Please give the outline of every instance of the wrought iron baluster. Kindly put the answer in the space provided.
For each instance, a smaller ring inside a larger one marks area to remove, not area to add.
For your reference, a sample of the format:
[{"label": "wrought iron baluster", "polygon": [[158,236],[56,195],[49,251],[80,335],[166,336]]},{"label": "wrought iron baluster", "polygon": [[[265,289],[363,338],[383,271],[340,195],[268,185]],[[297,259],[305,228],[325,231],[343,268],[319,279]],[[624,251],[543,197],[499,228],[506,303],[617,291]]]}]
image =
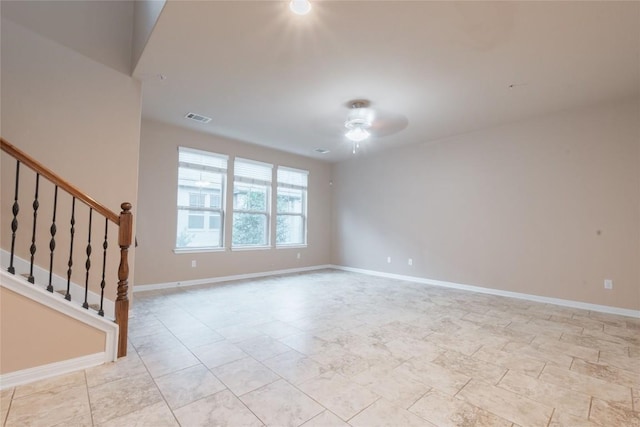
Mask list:
[{"label": "wrought iron baluster", "polygon": [[35,282],[33,274],[34,262],[34,256],[36,252],[36,233],[37,217],[37,213],[39,206],[38,196],[39,192],[39,181],[40,175],[38,172],[36,175],[36,180],[35,193],[33,205],[33,224],[32,237],[30,249],[30,270],[28,278],[28,281],[33,284]]},{"label": "wrought iron baluster", "polygon": [[53,213],[52,224],[50,228],[51,238],[49,246],[50,250],[50,260],[49,279],[47,289],[49,292],[53,292],[52,279],[53,264],[55,245],[56,247],[55,239],[56,231],[57,233],[56,222],[57,201],[58,193],[58,187],[56,184],[54,192],[54,198]]},{"label": "wrought iron baluster", "polygon": [[72,207],[70,223],[70,247],[68,264],[67,277],[67,287],[65,297],[66,300],[71,301],[70,288],[70,281],[72,273],[73,259],[73,252],[75,229],[75,205],[76,199],[74,196],[72,199]]},{"label": "wrought iron baluster", "polygon": [[100,308],[98,312],[99,316],[104,316],[103,304],[104,296],[104,291],[106,283],[105,280],[106,261],[108,244],[108,225],[109,221],[108,218],[105,218],[105,232],[103,246],[103,256],[102,275],[102,279],[100,285],[101,289],[100,302]]},{"label": "wrought iron baluster", "polygon": [[17,159],[16,168],[15,189],[14,198],[14,202],[12,208],[13,218],[11,224],[12,236],[11,241],[10,264],[9,262],[8,272],[15,275],[15,268],[13,264],[15,248],[16,233],[18,226],[17,216],[19,212],[18,196],[19,182],[20,161]]},{"label": "wrought iron baluster", "polygon": [[92,214],[93,210],[94,209],[90,208],[89,215],[88,237],[88,241],[87,245],[86,250],[87,259],[85,265],[86,270],[85,283],[85,290],[84,301],[82,307],[86,309],[90,308],[89,307],[88,300],[88,290],[89,278],[91,263],[90,258],[92,250],[91,243]]}]

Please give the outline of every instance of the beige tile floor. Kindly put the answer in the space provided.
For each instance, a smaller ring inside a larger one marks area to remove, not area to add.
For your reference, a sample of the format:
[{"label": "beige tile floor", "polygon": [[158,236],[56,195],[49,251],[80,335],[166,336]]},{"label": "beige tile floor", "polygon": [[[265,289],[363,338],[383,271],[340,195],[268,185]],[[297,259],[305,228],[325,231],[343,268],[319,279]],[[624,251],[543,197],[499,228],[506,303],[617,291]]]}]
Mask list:
[{"label": "beige tile floor", "polygon": [[16,388],[2,391],[2,420],[6,426],[332,426],[640,426],[640,319],[466,292],[344,272],[327,271],[136,295],[131,321],[129,355],[118,362]]}]

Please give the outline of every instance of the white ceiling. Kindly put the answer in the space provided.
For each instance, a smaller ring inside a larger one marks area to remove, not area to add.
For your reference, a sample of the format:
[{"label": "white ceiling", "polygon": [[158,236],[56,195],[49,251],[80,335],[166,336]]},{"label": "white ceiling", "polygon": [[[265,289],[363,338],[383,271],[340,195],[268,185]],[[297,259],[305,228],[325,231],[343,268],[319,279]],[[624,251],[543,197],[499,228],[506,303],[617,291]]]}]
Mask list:
[{"label": "white ceiling", "polygon": [[[292,15],[285,1],[168,1],[133,74],[143,80],[143,117],[325,160],[338,161],[351,157],[351,148],[343,136],[348,100],[366,97],[381,117],[390,121],[384,131],[393,134],[371,138],[362,148],[361,154],[411,143],[418,143],[552,112],[619,98],[640,96],[640,2],[526,2],[312,1],[313,11],[307,16]],[[189,111],[214,118],[209,124],[191,123],[182,117]],[[326,156],[313,152],[317,147],[332,150]]]}]

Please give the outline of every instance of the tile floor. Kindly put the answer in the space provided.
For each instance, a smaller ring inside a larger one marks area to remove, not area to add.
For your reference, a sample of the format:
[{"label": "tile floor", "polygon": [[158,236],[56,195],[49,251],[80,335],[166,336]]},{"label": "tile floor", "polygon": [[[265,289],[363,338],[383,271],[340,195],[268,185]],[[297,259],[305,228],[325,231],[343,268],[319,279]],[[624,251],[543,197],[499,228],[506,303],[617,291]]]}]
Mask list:
[{"label": "tile floor", "polygon": [[130,326],[129,356],[115,363],[2,391],[2,419],[5,426],[308,426],[640,426],[640,320],[593,312],[336,271],[327,271],[136,295]]}]

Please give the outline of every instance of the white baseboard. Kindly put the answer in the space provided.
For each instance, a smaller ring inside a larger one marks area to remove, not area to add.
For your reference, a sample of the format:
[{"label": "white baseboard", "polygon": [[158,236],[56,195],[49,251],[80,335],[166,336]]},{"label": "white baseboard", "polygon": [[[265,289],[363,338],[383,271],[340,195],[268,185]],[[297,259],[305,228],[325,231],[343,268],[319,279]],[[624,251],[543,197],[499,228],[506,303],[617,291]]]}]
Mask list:
[{"label": "white baseboard", "polygon": [[483,287],[431,279],[413,276],[402,275],[336,265],[330,265],[329,267],[334,269],[400,280],[450,288],[474,292],[507,297],[520,299],[569,307],[631,317],[640,318],[640,310],[635,310],[582,302],[515,292]]},{"label": "white baseboard", "polygon": [[103,364],[105,361],[105,353],[97,353],[89,355],[36,367],[0,375],[0,389],[5,389],[36,381],[89,368]]},{"label": "white baseboard", "polygon": [[277,275],[297,273],[317,270],[333,268],[331,265],[319,265],[315,266],[287,269],[245,274],[225,276],[199,279],[143,285],[137,285],[132,288],[134,293],[166,289],[194,286],[224,282],[264,277]]},{"label": "white baseboard", "polygon": [[11,274],[3,270],[0,270],[0,286],[4,287],[18,294],[37,302],[105,333],[105,349],[101,363],[113,361],[117,360],[117,354],[119,330],[119,326],[112,321],[101,317],[83,308],[64,299],[64,296],[56,293],[51,293],[32,284],[22,277]]},{"label": "white baseboard", "polygon": [[[34,278],[37,285],[44,288],[48,285],[49,271],[46,269],[34,264]],[[71,281],[69,291],[72,301],[84,302],[84,287]],[[16,274],[28,273],[30,268],[30,262],[14,255],[14,266],[16,270]],[[103,304],[103,309],[106,318],[115,319],[115,302],[104,297]],[[53,273],[52,278],[52,285],[55,290],[66,290],[67,284],[67,279]],[[4,249],[0,249],[0,265],[6,268],[9,264],[10,253]],[[89,290],[87,297],[87,302],[92,305],[100,305],[100,295]]]}]

